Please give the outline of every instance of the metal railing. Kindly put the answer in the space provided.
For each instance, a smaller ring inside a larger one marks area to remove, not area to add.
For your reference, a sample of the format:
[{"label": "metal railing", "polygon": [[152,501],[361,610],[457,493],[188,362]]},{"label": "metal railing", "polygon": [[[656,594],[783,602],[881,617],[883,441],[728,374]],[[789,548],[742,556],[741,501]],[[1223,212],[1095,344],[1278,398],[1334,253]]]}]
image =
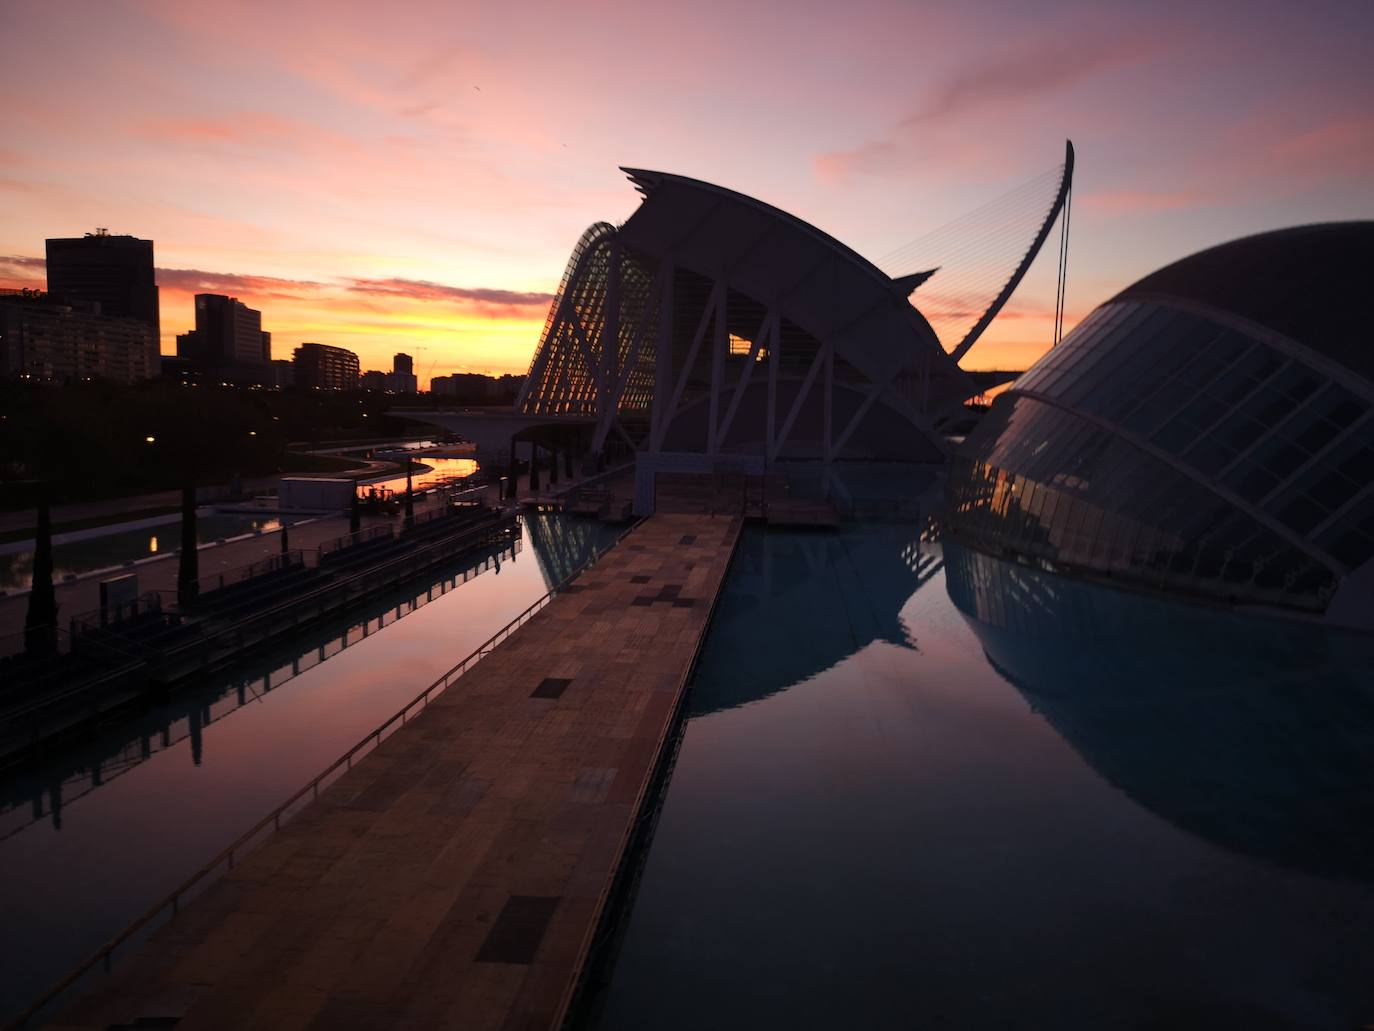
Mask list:
[{"label": "metal railing", "polygon": [[394,529],[389,523],[361,529],[323,542],[317,547],[318,559],[323,560],[326,556],[345,549],[372,542],[383,538],[390,539],[394,537]]},{"label": "metal railing", "polygon": [[[263,694],[274,691],[385,628],[430,604],[519,553],[522,543],[516,538],[507,547],[457,571],[440,575],[439,579],[397,605],[387,602],[385,609],[362,615],[362,625],[355,624],[308,643],[299,642],[291,648],[292,660],[267,671],[257,671],[246,678],[236,677],[231,685],[235,688],[210,703],[199,729],[205,730],[248,705],[261,703]],[[41,800],[55,790],[64,812],[101,787],[139,767],[144,762],[188,739],[194,731],[176,712],[160,717],[160,732],[144,737],[135,727],[134,738],[122,741],[114,752],[94,765],[70,769],[52,784],[34,785],[28,804],[12,800],[8,807],[0,801],[0,843],[51,817],[52,810],[44,810]],[[8,758],[0,756],[0,773]],[[322,647],[328,651],[323,658],[320,653]]]},{"label": "metal railing", "polygon": [[197,597],[262,576],[290,568],[303,568],[304,564],[303,552],[297,548],[283,553],[275,554],[248,564],[198,578],[195,582],[195,593]]},{"label": "metal railing", "polygon": [[469,515],[483,506],[478,502],[446,502],[427,511],[417,514],[407,521],[407,530],[435,520],[454,516],[461,513]]},{"label": "metal railing", "polygon": [[69,622],[71,638],[74,640],[84,633],[138,617],[162,613],[161,593],[157,591],[148,591],[128,601],[97,609],[72,617]]},{"label": "metal railing", "polygon": [[[58,651],[71,652],[76,641],[84,652],[98,646],[102,663],[112,665],[104,657],[125,656],[148,675],[169,682],[222,665],[244,651],[348,605],[424,569],[455,553],[483,543],[497,543],[510,533],[509,522],[493,513],[493,518],[352,575],[332,579],[304,593],[266,602],[240,599],[231,623],[212,630],[200,624],[194,633],[168,640],[184,627],[179,618],[165,613],[174,591],[149,592],[163,595],[163,635],[124,640],[116,628],[106,628],[99,636],[99,643],[89,631],[75,638],[69,631],[57,627]],[[3,710],[6,722],[35,718],[45,709],[96,694],[108,684],[112,676],[127,674],[127,663],[119,662],[109,675],[104,672],[57,690],[43,691]],[[22,652],[23,633],[13,634],[14,642],[0,637],[0,648]],[[94,712],[102,711],[99,699],[91,704]]]},{"label": "metal railing", "polygon": [[355,574],[332,580],[302,594],[296,594],[254,610],[231,625],[207,631],[183,647],[163,655],[156,666],[163,679],[177,679],[193,672],[204,671],[243,652],[245,648],[261,644],[302,624],[334,611],[421,570],[458,551],[484,543],[498,543],[510,530],[509,524],[493,515],[493,519],[467,527],[464,531],[421,546]]},{"label": "metal railing", "polygon": [[376,749],[388,736],[427,706],[431,698],[442,692],[499,645],[636,528],[642,520],[638,520],[610,544],[594,553],[583,566],[555,585],[395,713],[188,878],[22,1012],[6,1029],[26,1028],[33,1019],[99,966],[108,973],[116,950],[145,929],[153,929],[161,918],[178,915],[182,903],[207,886],[205,882],[218,873],[232,871],[239,856],[266,831],[280,829],[283,820],[318,798],[320,790],[351,769],[354,761]]}]

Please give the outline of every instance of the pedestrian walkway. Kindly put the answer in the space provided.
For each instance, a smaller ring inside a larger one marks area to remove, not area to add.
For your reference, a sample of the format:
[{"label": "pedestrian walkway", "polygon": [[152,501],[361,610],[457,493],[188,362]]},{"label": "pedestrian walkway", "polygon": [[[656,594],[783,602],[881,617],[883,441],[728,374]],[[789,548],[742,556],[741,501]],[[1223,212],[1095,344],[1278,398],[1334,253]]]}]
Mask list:
[{"label": "pedestrian walkway", "polygon": [[338,780],[312,805],[199,897],[50,1027],[176,1026],[179,1031],[215,1028],[557,1028],[566,1013],[637,815],[642,807],[738,537],[741,522],[724,516],[661,514],[651,517],[431,704]]}]

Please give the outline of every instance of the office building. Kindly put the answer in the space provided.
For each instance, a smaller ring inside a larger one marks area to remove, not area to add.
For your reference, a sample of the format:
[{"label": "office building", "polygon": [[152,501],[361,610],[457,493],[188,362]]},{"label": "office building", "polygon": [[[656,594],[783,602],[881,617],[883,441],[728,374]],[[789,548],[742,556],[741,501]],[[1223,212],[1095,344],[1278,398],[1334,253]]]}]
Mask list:
[{"label": "office building", "polygon": [[68,304],[95,314],[137,319],[151,326],[155,340],[159,338],[160,328],[158,289],[155,282],[153,241],[138,239],[129,235],[111,235],[103,228],[79,238],[55,238],[46,240],[46,268],[49,298],[55,303]]},{"label": "office building", "polygon": [[214,294],[197,294],[195,298],[196,329],[177,336],[177,354],[204,368],[223,368],[237,366],[260,366],[271,361],[270,333],[262,331],[260,311],[250,308],[236,298]]},{"label": "office building", "polygon": [[38,382],[61,383],[100,379],[129,384],[159,375],[158,340],[151,326],[141,319],[109,316],[81,310],[72,305],[50,303],[46,298],[10,294],[0,295],[0,374],[7,378],[23,378]]},{"label": "office building", "polygon": [[397,353],[393,359],[393,371],[386,376],[385,390],[394,393],[415,393],[418,389],[417,379],[413,372],[413,358],[405,353]]},{"label": "office building", "polygon": [[303,343],[293,351],[294,381],[296,387],[319,390],[357,390],[359,385],[359,361],[356,354],[343,348],[316,343]]}]

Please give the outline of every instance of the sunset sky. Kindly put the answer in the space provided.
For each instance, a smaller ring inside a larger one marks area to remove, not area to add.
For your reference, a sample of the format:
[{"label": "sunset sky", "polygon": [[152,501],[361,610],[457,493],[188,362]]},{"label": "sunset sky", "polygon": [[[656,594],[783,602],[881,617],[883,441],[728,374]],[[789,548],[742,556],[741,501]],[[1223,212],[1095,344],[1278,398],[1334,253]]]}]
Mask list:
[{"label": "sunset sky", "polygon": [[[1068,297],[1068,323],[1159,264],[1237,235],[1303,222],[1374,216],[1374,2],[1160,2],[740,3],[419,3],[6,0],[0,81],[7,101],[0,150],[0,286],[42,286],[43,239],[106,228],[155,240],[166,354],[192,322],[192,293],[226,292],[261,310],[278,358],[306,339],[355,349],[365,368],[388,368],[394,351],[413,353],[420,377],[455,371],[524,372],[571,246],[591,221],[623,221],[639,200],[617,165],[667,170],[726,185],[798,214],[874,260],[1055,165],[1069,136],[1078,150]],[[1050,247],[999,322],[970,355],[971,367],[1024,367],[1049,345],[1056,261]]]}]

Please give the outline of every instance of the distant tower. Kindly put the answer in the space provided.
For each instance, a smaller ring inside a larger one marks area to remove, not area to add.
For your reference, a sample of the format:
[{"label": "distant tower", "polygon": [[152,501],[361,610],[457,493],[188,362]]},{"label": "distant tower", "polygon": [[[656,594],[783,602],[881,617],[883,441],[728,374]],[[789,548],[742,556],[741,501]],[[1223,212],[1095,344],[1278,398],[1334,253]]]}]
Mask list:
[{"label": "distant tower", "polygon": [[178,353],[200,365],[218,367],[242,365],[259,365],[270,361],[270,334],[261,329],[261,312],[248,307],[236,298],[214,294],[196,294],[195,299],[196,330],[178,338]]},{"label": "distant tower", "polygon": [[386,389],[396,393],[415,393],[417,389],[417,380],[413,372],[413,359],[409,354],[399,353],[393,357],[393,370],[386,378]]},{"label": "distant tower", "polygon": [[54,301],[79,305],[97,305],[101,315],[137,318],[152,327],[155,341],[160,338],[159,296],[154,273],[154,242],[127,235],[110,235],[105,228],[79,238],[55,238],[46,240],[46,260],[48,291]]}]

